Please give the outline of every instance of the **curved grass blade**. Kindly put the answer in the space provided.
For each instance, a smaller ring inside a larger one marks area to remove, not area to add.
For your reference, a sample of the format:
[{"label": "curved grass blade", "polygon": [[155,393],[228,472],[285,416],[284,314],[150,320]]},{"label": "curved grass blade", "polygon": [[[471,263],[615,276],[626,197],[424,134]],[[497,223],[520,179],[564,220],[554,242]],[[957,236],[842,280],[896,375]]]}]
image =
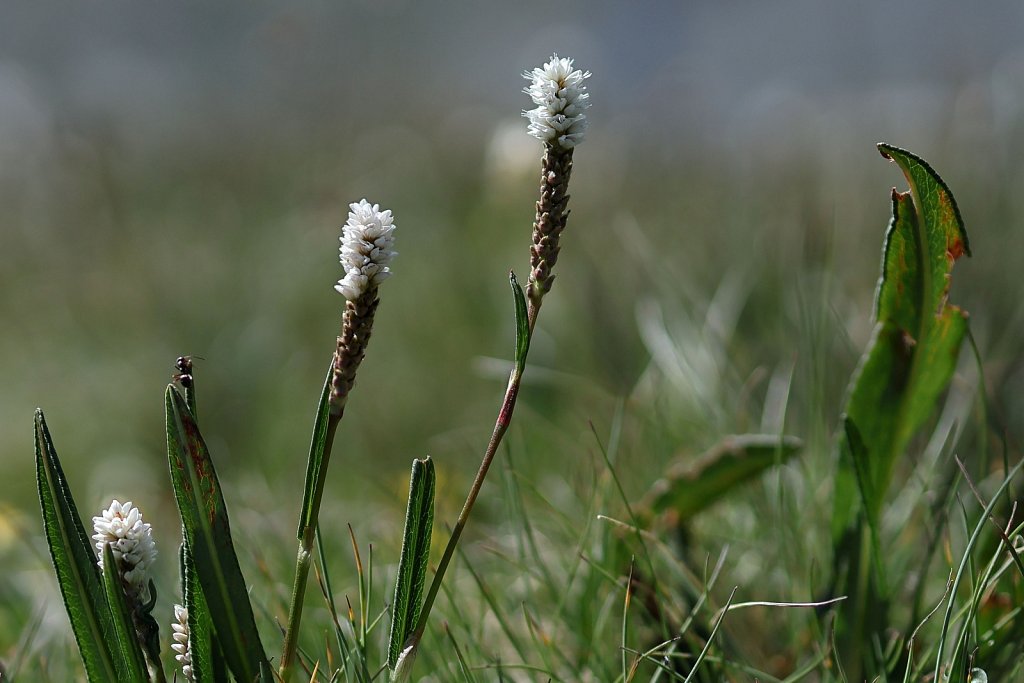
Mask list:
[{"label": "curved grass blade", "polygon": [[47,542],[65,606],[89,680],[95,682],[122,680],[127,673],[124,664],[110,649],[109,644],[115,641],[115,629],[105,595],[95,555],[89,537],[86,533],[51,439],[42,411],[37,409],[34,416],[35,450],[37,484]]},{"label": "curved grass blade", "polygon": [[106,543],[103,550],[103,568],[101,573],[103,586],[112,617],[118,650],[125,664],[127,674],[127,678],[118,680],[146,683],[149,679],[144,654],[136,632],[131,612],[110,543]]},{"label": "curved grass blade", "polygon": [[388,651],[388,665],[394,672],[408,640],[412,636],[418,621],[425,591],[433,518],[433,507],[435,483],[435,472],[432,460],[428,457],[422,460],[417,459],[413,461],[403,543],[392,608],[392,621]]},{"label": "curved grass blade", "polygon": [[657,514],[670,509],[684,522],[724,497],[734,488],[752,479],[774,465],[784,463],[800,450],[802,442],[795,437],[785,436],[749,434],[729,437],[695,459],[680,459],[670,466],[662,478],[655,482],[642,499],[638,509],[644,514]]},{"label": "curved grass blade", "polygon": [[199,585],[206,601],[219,644],[229,669],[239,681],[271,680],[266,656],[260,641],[246,587],[233,547],[225,503],[211,458],[186,401],[173,386],[168,385],[165,395],[169,467],[177,504],[182,518],[186,541],[193,560]]}]

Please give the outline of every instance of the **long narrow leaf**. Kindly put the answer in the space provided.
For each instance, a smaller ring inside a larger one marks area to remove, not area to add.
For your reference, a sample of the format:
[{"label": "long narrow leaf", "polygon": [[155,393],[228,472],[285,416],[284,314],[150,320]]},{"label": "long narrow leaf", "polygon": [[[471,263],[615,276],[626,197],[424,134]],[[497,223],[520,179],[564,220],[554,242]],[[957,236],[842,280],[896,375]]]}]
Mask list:
[{"label": "long narrow leaf", "polygon": [[65,606],[89,680],[95,682],[122,680],[126,672],[109,647],[116,636],[91,542],[85,530],[53,445],[42,411],[37,409],[34,420],[37,485],[47,541]]},{"label": "long narrow leaf", "polygon": [[435,483],[435,471],[431,458],[413,460],[403,543],[392,608],[392,622],[388,652],[388,666],[394,670],[406,641],[412,634],[417,624],[425,591],[433,518],[433,507]]},{"label": "long narrow leaf", "polygon": [[208,606],[199,584],[194,560],[183,531],[183,541],[180,551],[180,567],[182,590],[184,598],[184,605],[187,611],[188,643],[193,680],[197,683],[208,683],[214,681],[213,660],[213,639],[214,629]]},{"label": "long narrow leaf", "polygon": [[516,337],[515,360],[517,368],[520,373],[524,370],[530,343],[530,335],[527,304],[523,291],[513,271],[509,271],[509,276],[514,298],[514,303],[516,327]]},{"label": "long narrow leaf", "polygon": [[297,535],[298,539],[302,540],[306,529],[314,526],[316,522],[313,518],[313,504],[317,482],[320,478],[320,471],[323,465],[324,455],[327,443],[329,416],[329,400],[333,370],[333,359],[327,374],[316,414],[308,459],[303,498]]},{"label": "long narrow leaf", "polygon": [[128,678],[122,680],[144,683],[149,680],[144,654],[133,622],[131,609],[127,600],[116,560],[113,554],[111,544],[106,543],[103,550],[103,559],[102,582],[111,614],[116,637],[117,651],[120,655],[126,668]]},{"label": "long narrow leaf", "polygon": [[165,395],[168,455],[171,478],[189,549],[193,558],[197,576],[221,648],[229,668],[236,678],[247,683],[263,676],[269,676],[269,667],[257,630],[246,587],[231,540],[227,511],[217,476],[206,445],[185,400],[173,386],[169,385]]}]

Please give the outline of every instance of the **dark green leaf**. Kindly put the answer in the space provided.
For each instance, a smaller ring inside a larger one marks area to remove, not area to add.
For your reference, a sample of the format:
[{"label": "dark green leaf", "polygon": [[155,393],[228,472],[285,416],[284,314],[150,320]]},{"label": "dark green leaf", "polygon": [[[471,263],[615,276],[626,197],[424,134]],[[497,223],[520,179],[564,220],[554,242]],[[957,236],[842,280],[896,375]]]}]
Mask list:
[{"label": "dark green leaf", "polygon": [[105,595],[96,559],[90,539],[84,528],[48,431],[42,411],[37,409],[34,420],[37,485],[47,541],[65,606],[89,680],[95,682],[121,680],[126,673],[119,657],[115,658],[110,648],[116,636],[115,629]]},{"label": "dark green leaf", "polygon": [[729,437],[696,458],[677,459],[668,469],[663,477],[654,483],[640,503],[640,511],[655,514],[671,509],[684,522],[724,497],[734,488],[752,479],[774,465],[784,462],[797,453],[802,446],[801,441],[793,437],[768,435],[742,435]]},{"label": "dark green leaf", "polygon": [[307,530],[315,526],[314,512],[317,482],[321,479],[320,473],[323,466],[327,447],[330,415],[329,400],[333,370],[333,359],[332,359],[323,388],[316,414],[308,459],[303,498],[297,535],[301,541]]},{"label": "dark green leaf", "polygon": [[526,300],[522,289],[513,271],[509,271],[510,284],[513,292],[514,300],[516,327],[516,338],[515,361],[519,373],[524,369],[530,342],[530,333]]},{"label": "dark green leaf", "polygon": [[[194,680],[198,683],[208,683],[214,681],[213,666],[213,637],[214,629],[208,606],[199,584],[194,561],[190,552],[187,540],[183,540],[180,553],[182,593],[184,597],[184,606],[187,611],[188,637],[188,646]],[[187,538],[184,531],[183,538]]]},{"label": "dark green leaf", "polygon": [[229,668],[238,680],[247,682],[256,680],[270,670],[259,638],[246,587],[232,543],[227,512],[218,479],[206,445],[185,400],[170,384],[165,395],[169,468],[186,540],[217,637]]},{"label": "dark green leaf", "polygon": [[836,502],[833,531],[836,538],[853,523],[858,511],[856,469],[862,469],[867,478],[860,490],[871,497],[862,501],[874,516],[880,511],[895,465],[913,435],[929,417],[954,372],[967,325],[966,314],[946,302],[954,261],[969,250],[966,232],[955,201],[944,182],[923,160],[903,150],[881,143],[880,152],[900,166],[910,184],[910,193],[892,192],[893,217],[888,228],[876,301],[877,322],[871,342],[852,381],[845,413],[856,426],[863,441],[863,462],[856,467],[848,459],[842,458],[836,485]]},{"label": "dark green leaf", "polygon": [[394,670],[407,639],[411,636],[418,622],[425,590],[432,529],[435,474],[432,460],[428,458],[413,461],[403,543],[392,608],[392,622],[388,652],[388,666]]},{"label": "dark green leaf", "polygon": [[117,651],[121,656],[128,678],[123,680],[144,682],[148,681],[148,671],[143,653],[132,618],[132,609],[129,605],[111,546],[108,542],[104,547],[102,582],[112,617],[116,639]]}]

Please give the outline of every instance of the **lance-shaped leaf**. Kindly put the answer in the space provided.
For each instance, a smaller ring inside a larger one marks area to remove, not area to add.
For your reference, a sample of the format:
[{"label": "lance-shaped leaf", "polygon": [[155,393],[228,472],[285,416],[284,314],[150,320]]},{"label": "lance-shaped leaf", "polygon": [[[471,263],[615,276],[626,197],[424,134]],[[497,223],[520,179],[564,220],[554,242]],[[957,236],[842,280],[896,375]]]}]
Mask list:
[{"label": "lance-shaped leaf", "polygon": [[664,476],[655,482],[645,495],[637,509],[644,514],[657,514],[670,509],[684,522],[726,496],[734,488],[756,477],[772,466],[786,461],[798,452],[803,444],[798,438],[787,436],[749,434],[729,437],[696,458],[680,458],[670,465]]},{"label": "lance-shaped leaf", "polygon": [[95,682],[126,680],[127,670],[122,658],[109,647],[116,639],[115,629],[107,602],[91,540],[86,533],[51,439],[42,411],[37,409],[34,421],[37,486],[41,505],[45,534],[64,603],[89,680]]},{"label": "lance-shaped leaf", "polygon": [[217,637],[229,669],[238,680],[248,682],[264,676],[269,680],[269,667],[257,630],[246,587],[232,543],[226,507],[216,473],[206,445],[185,400],[173,386],[169,384],[165,396],[169,468],[186,540]]},{"label": "lance-shaped leaf", "polygon": [[111,613],[116,639],[112,644],[116,646],[117,651],[125,663],[128,677],[120,680],[145,683],[149,680],[145,657],[132,618],[132,609],[128,604],[117,563],[110,543],[105,543],[103,551],[102,583]]},{"label": "lance-shaped leaf", "polygon": [[388,666],[394,671],[407,640],[413,633],[418,622],[424,596],[432,530],[435,481],[435,473],[432,459],[428,458],[413,461],[403,543],[392,608],[392,621],[388,654]]},{"label": "lance-shaped leaf", "polygon": [[518,373],[523,373],[529,348],[531,335],[529,330],[528,311],[524,293],[513,271],[509,271],[510,285],[513,291],[516,328],[515,362]]},{"label": "lance-shaped leaf", "polygon": [[893,215],[887,233],[876,300],[876,326],[870,343],[853,378],[844,416],[855,425],[863,441],[862,448],[844,450],[849,454],[861,453],[866,462],[854,464],[842,458],[836,484],[836,504],[833,529],[836,538],[850,526],[857,514],[857,470],[868,476],[859,490],[871,492],[871,500],[863,500],[874,516],[880,509],[897,462],[911,438],[932,413],[937,401],[952,377],[967,328],[967,314],[946,302],[954,262],[969,250],[966,232],[953,196],[941,178],[924,161],[911,153],[885,144],[878,145],[882,154],[899,165],[910,185],[910,192],[892,191]]},{"label": "lance-shaped leaf", "polygon": [[298,539],[302,540],[307,531],[316,525],[314,509],[319,507],[318,493],[316,488],[323,485],[321,472],[325,466],[325,461],[331,455],[327,451],[329,447],[328,438],[330,415],[330,406],[329,401],[333,371],[333,358],[330,364],[317,408],[307,465],[307,470],[304,486],[304,492],[297,535]]}]

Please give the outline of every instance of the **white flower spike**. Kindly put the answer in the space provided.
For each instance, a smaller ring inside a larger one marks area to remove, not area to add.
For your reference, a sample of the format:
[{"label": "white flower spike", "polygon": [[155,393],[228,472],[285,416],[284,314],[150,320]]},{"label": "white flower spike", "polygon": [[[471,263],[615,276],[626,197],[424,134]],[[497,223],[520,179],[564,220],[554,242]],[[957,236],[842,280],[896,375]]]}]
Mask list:
[{"label": "white flower spike", "polygon": [[523,91],[530,96],[537,107],[522,114],[529,119],[528,133],[546,143],[570,150],[582,141],[588,124],[584,111],[591,106],[584,81],[591,76],[590,72],[573,69],[573,60],[569,58],[559,58],[555,53],[549,62],[522,75],[532,83]]},{"label": "white flower spike", "polygon": [[366,291],[378,285],[391,274],[388,264],[397,253],[391,249],[394,241],[393,233],[395,228],[390,210],[380,211],[379,205],[369,203],[365,198],[359,202],[351,204],[347,222],[342,228],[340,259],[345,271],[345,276],[334,288],[349,301],[355,301]]},{"label": "white flower spike", "polygon": [[174,609],[175,620],[171,625],[173,642],[170,648],[176,653],[175,658],[181,666],[185,680],[191,683],[194,679],[191,664],[191,654],[188,644],[189,634],[187,609],[181,605],[175,604]]},{"label": "white flower spike", "polygon": [[129,598],[145,603],[150,599],[149,587],[150,569],[154,562],[157,554],[150,524],[144,522],[141,513],[130,501],[123,504],[114,499],[109,508],[93,518],[94,532],[93,538],[96,542],[96,547],[99,552],[99,567],[103,568],[103,549],[106,544],[110,544]]}]

